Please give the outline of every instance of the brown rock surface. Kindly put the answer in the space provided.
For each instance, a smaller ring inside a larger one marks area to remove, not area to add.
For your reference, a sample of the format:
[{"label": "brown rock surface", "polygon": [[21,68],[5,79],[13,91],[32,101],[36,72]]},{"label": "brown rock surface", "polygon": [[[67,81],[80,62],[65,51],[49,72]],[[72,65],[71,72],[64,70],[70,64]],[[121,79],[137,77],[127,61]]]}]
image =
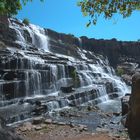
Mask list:
[{"label": "brown rock surface", "polygon": [[110,133],[104,132],[100,132],[92,133],[85,131],[80,132],[80,127],[76,126],[72,128],[70,126],[66,125],[58,125],[51,124],[47,125],[42,129],[39,130],[33,129],[30,131],[23,132],[18,128],[17,130],[19,134],[25,138],[25,140],[128,140],[128,138],[126,137],[121,137],[117,135],[115,136],[108,134]]},{"label": "brown rock surface", "polygon": [[130,105],[130,107],[126,123],[127,128],[128,126],[128,131],[131,137],[139,137],[140,139],[140,73],[137,73],[133,76],[132,81],[132,92],[129,103]]}]

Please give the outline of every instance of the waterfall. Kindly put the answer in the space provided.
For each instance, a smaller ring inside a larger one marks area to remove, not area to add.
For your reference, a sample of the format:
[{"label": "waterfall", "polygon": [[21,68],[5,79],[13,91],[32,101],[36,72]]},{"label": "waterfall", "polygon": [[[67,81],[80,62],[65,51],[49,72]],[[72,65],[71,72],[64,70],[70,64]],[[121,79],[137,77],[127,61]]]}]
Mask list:
[{"label": "waterfall", "polygon": [[45,32],[45,29],[42,28],[38,26],[36,26],[32,24],[31,24],[28,26],[23,26],[21,27],[20,25],[16,24],[15,23],[13,19],[9,21],[10,25],[9,26],[10,28],[15,30],[17,34],[17,38],[16,42],[19,44],[24,48],[25,48],[29,45],[27,39],[26,41],[25,32],[29,33],[30,36],[32,40],[32,44],[37,48],[44,49],[45,51],[49,51],[49,42],[48,44],[49,40],[48,37]]},{"label": "waterfall", "polygon": [[[49,111],[51,111],[65,107],[72,106],[77,106],[85,104],[89,102],[96,104],[102,102],[106,102],[110,100],[112,95],[116,94],[120,97],[127,93],[128,89],[125,83],[116,75],[114,70],[109,64],[108,59],[100,55],[97,55],[92,52],[82,49],[82,41],[79,37],[79,44],[80,48],[76,46],[69,49],[70,45],[62,42],[60,43],[59,39],[52,39],[50,36],[46,35],[46,30],[38,26],[32,25],[26,26],[22,23],[18,24],[13,20],[10,21],[10,29],[15,30],[17,40],[12,41],[21,45],[23,49],[19,48],[9,47],[7,53],[1,54],[0,65],[0,107],[5,107],[9,108],[14,105],[16,106],[19,101],[30,98],[30,101],[34,99],[39,98],[39,100],[43,99],[44,104],[46,105]],[[66,50],[70,51],[69,56],[60,54],[61,52],[57,53],[53,53],[49,51],[49,47],[56,47],[56,52],[59,48],[62,44],[62,51]],[[61,88],[68,88],[73,85],[72,92],[68,93],[62,93]],[[17,114],[21,114],[22,108]],[[75,55],[72,54],[75,53]]]},{"label": "waterfall", "polygon": [[83,39],[79,38],[78,37],[79,43],[80,48],[82,48],[82,40]]},{"label": "waterfall", "polygon": [[99,85],[101,86],[98,86],[98,95],[102,103],[103,102],[110,100],[109,99],[106,89],[107,88],[103,85]]},{"label": "waterfall", "polygon": [[29,27],[31,28],[30,34],[32,30],[32,32],[33,32],[31,36],[32,36],[33,43],[36,47],[37,45],[37,48],[41,48],[45,50],[45,51],[49,51],[48,42],[48,37],[45,33],[45,30],[42,28],[38,26],[36,26],[32,24],[31,23]]}]

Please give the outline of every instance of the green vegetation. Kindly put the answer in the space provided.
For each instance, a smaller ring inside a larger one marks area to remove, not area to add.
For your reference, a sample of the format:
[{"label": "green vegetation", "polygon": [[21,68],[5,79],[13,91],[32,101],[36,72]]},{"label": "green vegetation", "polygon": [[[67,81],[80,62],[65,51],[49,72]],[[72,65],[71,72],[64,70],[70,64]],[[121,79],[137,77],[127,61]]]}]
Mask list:
[{"label": "green vegetation", "polygon": [[71,73],[72,78],[75,80],[77,76],[76,70],[74,69]]},{"label": "green vegetation", "polygon": [[[0,3],[0,15],[4,15],[9,16],[16,15],[17,14],[19,10],[21,10],[23,5],[27,5],[25,4],[30,1],[31,2],[33,1],[31,0],[1,0]],[[44,0],[39,0],[42,1]]]},{"label": "green vegetation", "polygon": [[29,19],[25,18],[23,21],[24,24],[28,26],[30,22],[29,23]]},{"label": "green vegetation", "polygon": [[0,15],[8,15],[6,16],[16,15],[18,10],[20,10],[22,8],[21,5],[20,0],[13,0],[15,1],[11,0],[2,0],[0,3]]},{"label": "green vegetation", "polygon": [[117,68],[117,74],[118,76],[122,76],[124,74],[124,70],[121,68]]},{"label": "green vegetation", "polygon": [[81,0],[78,2],[78,6],[82,7],[81,8],[81,10],[84,16],[89,16],[90,18],[89,23],[86,25],[88,26],[93,23],[94,24],[98,23],[97,22],[97,20],[99,16],[103,16],[106,19],[110,19],[114,14],[118,13],[122,15],[123,17],[124,18],[129,17],[132,13],[132,12],[136,10],[140,10],[140,1],[138,0]]},{"label": "green vegetation", "polygon": [[72,74],[70,74],[75,84],[75,87],[78,87],[80,85],[80,81],[76,71],[76,69],[75,69],[70,73]]},{"label": "green vegetation", "polygon": [[[125,18],[131,15],[133,11],[138,10],[140,10],[140,1],[138,0],[102,0],[79,0],[78,5],[79,6],[81,7],[81,10],[84,16],[89,16],[90,18],[89,22],[87,25],[88,27],[91,23],[96,24],[97,22],[98,17],[102,15],[105,19],[110,19],[114,14],[118,13],[122,15]],[[0,3],[0,15],[5,15],[10,16],[15,15],[17,14],[19,10],[21,10],[23,5],[26,5],[27,2],[31,2],[34,0],[1,0]],[[41,0],[39,1],[43,1],[45,0]]]}]

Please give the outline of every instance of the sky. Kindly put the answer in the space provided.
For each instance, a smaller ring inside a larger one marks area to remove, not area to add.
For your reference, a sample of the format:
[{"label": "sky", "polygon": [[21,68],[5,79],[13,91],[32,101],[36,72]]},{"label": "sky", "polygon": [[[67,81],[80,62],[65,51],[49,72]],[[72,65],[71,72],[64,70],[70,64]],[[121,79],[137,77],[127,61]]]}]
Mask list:
[{"label": "sky", "polygon": [[39,0],[33,0],[33,2],[29,2],[26,6],[23,6],[22,10],[18,12],[17,18],[20,19],[28,18],[31,23],[34,24],[38,25],[42,27],[47,28],[63,33],[72,34],[78,37],[82,36],[86,36],[90,38],[103,39],[109,39],[116,38],[117,40],[132,41],[137,41],[140,37],[140,11],[135,12],[128,18],[124,19],[119,15],[117,15],[110,20],[106,20],[101,17],[99,18],[96,26],[93,25],[87,28],[85,23],[88,23],[89,18],[82,15],[80,7],[77,6],[77,0],[44,0],[44,2],[40,2]]}]

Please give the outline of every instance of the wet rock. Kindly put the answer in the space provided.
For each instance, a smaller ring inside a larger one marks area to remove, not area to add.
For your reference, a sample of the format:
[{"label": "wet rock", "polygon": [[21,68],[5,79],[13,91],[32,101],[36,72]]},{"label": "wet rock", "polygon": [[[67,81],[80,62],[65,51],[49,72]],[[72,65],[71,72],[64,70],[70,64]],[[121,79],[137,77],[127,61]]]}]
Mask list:
[{"label": "wet rock", "polygon": [[68,117],[69,116],[69,112],[64,110],[65,111],[61,111],[59,112],[60,116],[64,117]]},{"label": "wet rock", "polygon": [[92,106],[88,106],[87,109],[89,111],[93,110],[92,109]]},{"label": "wet rock", "polygon": [[121,120],[121,124],[124,126],[125,126],[126,120],[127,115],[123,115],[125,116],[122,116]]},{"label": "wet rock", "polygon": [[20,126],[20,131],[23,132],[27,131],[31,131],[33,127],[31,123],[30,122],[26,122],[26,124],[25,122],[21,128]]},{"label": "wet rock", "polygon": [[124,74],[121,76],[124,81],[125,81],[127,85],[131,86],[132,84],[132,75]]},{"label": "wet rock", "polygon": [[128,113],[129,109],[129,101],[130,95],[125,95],[121,100],[122,112],[122,116]]},{"label": "wet rock", "polygon": [[47,106],[46,105],[42,105],[41,101],[35,101],[35,105],[36,105],[34,110],[32,111],[34,115],[40,115],[47,112],[48,110]]},{"label": "wet rock", "polygon": [[35,126],[34,130],[35,129],[37,131],[41,130],[43,128],[40,126]]},{"label": "wet rock", "polygon": [[115,91],[114,90],[112,82],[106,82],[105,84],[107,93],[111,93]]},{"label": "wet rock", "polygon": [[19,137],[17,134],[12,131],[5,129],[0,129],[0,140],[23,140],[23,138]]},{"label": "wet rock", "polygon": [[61,125],[66,125],[66,123],[64,122],[59,122],[56,124]]},{"label": "wet rock", "polygon": [[6,127],[6,123],[4,119],[1,117],[0,118],[0,140],[22,140],[24,139],[20,137],[15,133],[14,129],[9,129],[11,128]]},{"label": "wet rock", "polygon": [[138,66],[138,64],[136,63],[129,62],[125,62],[121,64],[120,64],[118,68],[122,69],[124,74],[125,72],[128,76],[129,73],[129,75],[133,75],[134,74],[136,69]]},{"label": "wet rock", "polygon": [[108,94],[111,100],[112,99],[120,97],[119,96],[117,92],[113,92],[115,93]]},{"label": "wet rock", "polygon": [[101,128],[97,127],[96,130],[98,132],[106,132],[104,133],[109,132],[109,130],[104,128]]},{"label": "wet rock", "polygon": [[17,76],[17,74],[15,72],[11,71],[12,72],[8,72],[4,74],[2,78],[5,80],[14,80]]},{"label": "wet rock", "polygon": [[33,119],[32,124],[37,125],[38,124],[42,124],[40,123],[44,122],[44,118],[42,117],[37,117]]},{"label": "wet rock", "polygon": [[43,122],[46,124],[52,124],[53,122],[53,120],[51,119],[47,119]]},{"label": "wet rock", "polygon": [[73,91],[73,85],[68,85],[70,86],[65,86],[60,88],[60,90],[64,93],[69,93]]},{"label": "wet rock", "polygon": [[0,117],[0,129],[1,129],[6,127],[6,123],[5,119],[1,116]]},{"label": "wet rock", "polygon": [[41,124],[39,125],[43,128],[42,129],[46,127],[46,124]]},{"label": "wet rock", "polygon": [[72,129],[73,128],[75,127],[75,123],[74,125],[71,121],[69,125]]},{"label": "wet rock", "polygon": [[79,125],[79,131],[83,132],[81,131],[87,131],[88,129],[86,125]]},{"label": "wet rock", "polygon": [[121,114],[121,112],[113,112],[113,115],[118,116],[122,115]]}]

